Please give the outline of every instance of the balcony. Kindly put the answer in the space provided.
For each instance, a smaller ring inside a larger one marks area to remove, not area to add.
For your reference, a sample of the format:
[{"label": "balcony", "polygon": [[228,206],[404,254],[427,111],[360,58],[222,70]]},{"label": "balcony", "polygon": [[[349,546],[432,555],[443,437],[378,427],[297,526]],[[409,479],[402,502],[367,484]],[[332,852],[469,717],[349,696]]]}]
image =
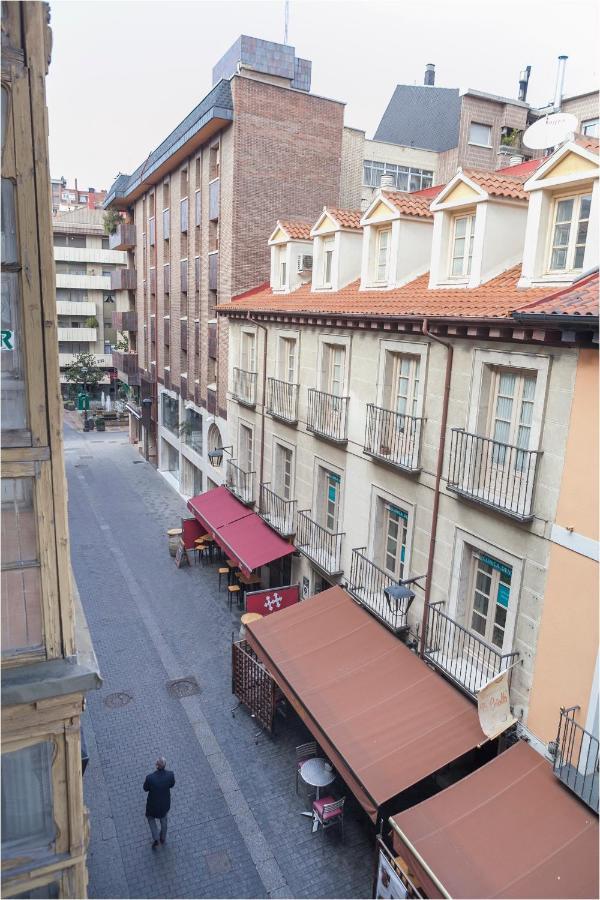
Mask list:
[{"label": "balcony", "polygon": [[343,533],[333,533],[317,523],[312,517],[311,509],[297,512],[297,524],[295,544],[298,550],[313,562],[325,573],[331,576],[342,574],[341,561],[341,549]]},{"label": "balcony", "polygon": [[462,429],[452,428],[449,469],[447,485],[448,489],[467,499],[489,508],[497,510],[520,522],[530,521],[533,517],[532,505],[537,462],[541,452],[523,449],[488,438],[466,432]]},{"label": "balcony", "polygon": [[237,368],[233,368],[233,374],[232,397],[242,405],[253,408],[256,404],[256,396],[257,372],[250,372]]},{"label": "balcony", "polygon": [[367,415],[364,452],[376,459],[390,464],[409,473],[417,473],[420,469],[419,458],[422,430],[424,419],[401,414],[372,404],[367,404]]},{"label": "balcony", "polygon": [[519,657],[518,652],[504,654],[455,621],[440,609],[443,601],[430,604],[428,618],[424,655],[427,660],[446,675],[473,698],[484,684],[512,665]]},{"label": "balcony", "polygon": [[87,274],[82,271],[78,273],[56,273],[56,288],[68,288],[83,291],[95,290],[108,291],[111,289],[111,279],[108,275],[104,276]]},{"label": "balcony", "polygon": [[253,505],[254,501],[253,496],[253,477],[255,473],[246,471],[239,467],[234,460],[227,460],[226,485],[233,495],[246,505]]},{"label": "balcony", "polygon": [[209,183],[209,221],[217,221],[219,217],[220,184],[219,178],[217,178]]},{"label": "balcony", "polygon": [[296,500],[286,500],[270,489],[268,482],[260,485],[259,515],[275,530],[285,538],[295,534],[295,522]]},{"label": "balcony", "polygon": [[396,634],[403,632],[408,629],[407,615],[412,601],[408,600],[398,602],[387,598],[384,592],[386,587],[398,583],[391,575],[370,561],[366,555],[366,548],[352,549],[351,571],[347,587],[348,592],[363,606],[367,609]]},{"label": "balcony", "polygon": [[137,274],[135,269],[131,268],[121,268],[112,271],[110,278],[110,288],[113,290],[136,290],[137,286]]},{"label": "balcony", "polygon": [[81,316],[90,317],[95,316],[97,311],[95,302],[83,301],[57,300],[56,307],[58,315]]},{"label": "balcony", "polygon": [[[111,368],[115,365],[111,354],[99,354],[93,353],[96,365],[102,368]],[[78,354],[72,353],[61,353],[59,355],[59,367],[62,368],[66,367],[76,362],[78,358]]]},{"label": "balcony", "polygon": [[71,327],[57,327],[58,340],[62,342],[86,342],[95,343],[97,339],[97,329],[84,327],[75,328]]},{"label": "balcony", "polygon": [[349,397],[343,397],[322,392],[315,389],[308,389],[308,402],[307,429],[319,436],[337,443],[347,443],[347,428],[348,406]]},{"label": "balcony", "polygon": [[599,810],[599,740],[576,722],[573,717],[579,706],[561,708],[553,769],[554,773],[565,786],[598,814]]},{"label": "balcony", "polygon": [[123,223],[118,225],[115,232],[109,236],[109,246],[111,250],[125,251],[134,249],[136,245],[136,230],[134,224]]},{"label": "balcony", "polygon": [[266,412],[274,418],[289,424],[296,424],[298,420],[298,385],[278,380],[274,378],[267,378],[267,395]]},{"label": "balcony", "polygon": [[116,311],[112,313],[112,325],[114,329],[120,332],[138,332],[137,312],[134,310],[129,310],[127,311]]},{"label": "balcony", "polygon": [[112,354],[112,364],[117,369],[119,378],[126,383],[130,385],[140,385],[140,376],[138,366],[138,354],[133,352],[125,351],[118,351],[114,350]]}]

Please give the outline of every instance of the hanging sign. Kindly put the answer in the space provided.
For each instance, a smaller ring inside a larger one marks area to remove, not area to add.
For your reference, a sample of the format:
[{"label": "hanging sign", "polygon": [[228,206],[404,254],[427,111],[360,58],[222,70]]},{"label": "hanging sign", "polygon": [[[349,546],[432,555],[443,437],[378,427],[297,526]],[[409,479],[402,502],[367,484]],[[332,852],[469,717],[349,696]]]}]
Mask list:
[{"label": "hanging sign", "polygon": [[479,719],[482,730],[490,740],[498,736],[517,721],[511,712],[510,707],[508,675],[509,669],[503,671],[485,684],[477,693],[477,698]]},{"label": "hanging sign", "polygon": [[265,616],[295,604],[300,600],[299,584],[295,585],[267,589],[246,593],[246,611],[258,613]]},{"label": "hanging sign", "polygon": [[380,849],[379,858],[377,882],[375,897],[379,900],[396,900],[396,898],[405,898],[409,895],[407,889],[390,862]]},{"label": "hanging sign", "polygon": [[510,579],[512,576],[512,568],[498,561],[493,558],[483,554],[479,554],[480,561],[494,569],[498,571],[502,574],[506,576]]}]

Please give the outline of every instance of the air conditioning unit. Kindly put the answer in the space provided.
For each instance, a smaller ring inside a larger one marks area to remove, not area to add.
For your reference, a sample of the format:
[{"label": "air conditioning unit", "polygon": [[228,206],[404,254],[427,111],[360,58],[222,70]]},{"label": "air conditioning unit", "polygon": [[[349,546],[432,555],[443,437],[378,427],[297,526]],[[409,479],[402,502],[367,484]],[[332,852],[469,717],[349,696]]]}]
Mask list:
[{"label": "air conditioning unit", "polygon": [[297,270],[299,273],[307,271],[312,271],[313,261],[313,255],[299,255],[297,259]]}]

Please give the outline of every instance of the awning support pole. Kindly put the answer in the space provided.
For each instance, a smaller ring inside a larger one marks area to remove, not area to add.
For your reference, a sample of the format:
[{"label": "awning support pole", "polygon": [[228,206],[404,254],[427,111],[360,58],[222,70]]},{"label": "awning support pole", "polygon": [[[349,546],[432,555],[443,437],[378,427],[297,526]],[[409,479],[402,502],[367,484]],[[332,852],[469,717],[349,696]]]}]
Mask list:
[{"label": "awning support pole", "polygon": [[393,829],[410,851],[444,898],[451,900],[451,896],[447,891],[416,849],[397,825],[391,816],[389,822]]}]

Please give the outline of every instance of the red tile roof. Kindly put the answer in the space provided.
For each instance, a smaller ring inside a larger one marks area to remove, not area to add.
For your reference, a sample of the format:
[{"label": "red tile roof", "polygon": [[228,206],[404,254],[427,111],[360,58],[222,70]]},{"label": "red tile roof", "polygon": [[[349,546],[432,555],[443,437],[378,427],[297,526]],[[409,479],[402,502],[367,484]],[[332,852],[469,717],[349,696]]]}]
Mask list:
[{"label": "red tile roof", "polygon": [[471,169],[466,169],[463,173],[491,196],[503,197],[512,199],[527,200],[528,194],[523,187],[524,182],[530,173],[523,173],[521,176],[513,174],[509,175],[499,170],[494,172]]},{"label": "red tile roof", "polygon": [[311,240],[310,233],[312,224],[307,222],[297,221],[278,220],[277,224],[287,233],[290,239],[295,240]]},{"label": "red tile roof", "polygon": [[515,176],[530,175],[540,167],[546,160],[543,156],[542,158],[532,159],[526,161],[512,166],[509,166],[496,170],[497,174],[503,174]]},{"label": "red tile roof", "polygon": [[443,189],[444,185],[439,185],[425,190],[413,192],[399,192],[383,190],[382,195],[394,205],[399,212],[405,215],[413,215],[419,217],[433,218],[433,214],[430,210],[430,206],[433,200]]},{"label": "red tile roof", "polygon": [[361,230],[360,220],[363,214],[361,210],[357,209],[339,209],[331,207],[325,207],[324,210],[341,228]]},{"label": "red tile roof", "polygon": [[462,288],[428,290],[428,273],[399,288],[388,290],[360,290],[359,280],[334,293],[324,292],[312,292],[310,285],[304,285],[289,294],[275,294],[268,288],[252,295],[246,294],[239,295],[229,304],[219,305],[219,312],[248,311],[353,315],[361,315],[366,318],[385,316],[402,317],[481,318],[509,317],[514,310],[534,301],[548,296],[548,288],[517,289],[517,284],[520,274],[520,266],[516,266],[477,288],[467,289]]},{"label": "red tile roof", "polygon": [[600,148],[600,140],[596,137],[580,134],[575,134],[575,143],[584,148],[589,150],[593,152],[598,152]]},{"label": "red tile roof", "polygon": [[546,316],[591,317],[599,317],[599,273],[595,273],[568,287],[562,289],[524,306],[515,311],[516,317],[535,315]]}]

